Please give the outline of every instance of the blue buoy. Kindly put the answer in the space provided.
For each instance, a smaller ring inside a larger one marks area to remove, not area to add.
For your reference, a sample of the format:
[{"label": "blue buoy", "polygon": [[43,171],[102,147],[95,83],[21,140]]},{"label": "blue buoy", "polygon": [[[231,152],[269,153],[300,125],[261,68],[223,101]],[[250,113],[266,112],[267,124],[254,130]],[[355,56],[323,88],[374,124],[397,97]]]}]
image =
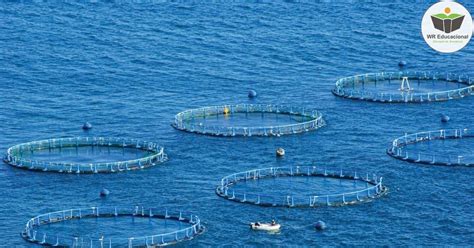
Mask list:
[{"label": "blue buoy", "polygon": [[100,196],[103,197],[105,197],[109,195],[110,193],[110,191],[104,188],[100,191]]},{"label": "blue buoy", "polygon": [[248,97],[251,98],[255,98],[257,96],[257,92],[254,90],[250,90],[248,94]]},{"label": "blue buoy", "polygon": [[449,121],[450,119],[450,117],[444,114],[442,114],[441,118],[441,122],[445,122],[445,123]]},{"label": "blue buoy", "polygon": [[403,67],[407,65],[407,62],[403,60],[401,61],[397,64],[401,67]]},{"label": "blue buoy", "polygon": [[315,227],[316,229],[321,231],[322,230],[326,229],[326,226],[325,222],[324,222],[320,220],[316,222]]},{"label": "blue buoy", "polygon": [[88,122],[85,122],[83,125],[82,129],[84,130],[88,130],[92,128],[92,124]]}]

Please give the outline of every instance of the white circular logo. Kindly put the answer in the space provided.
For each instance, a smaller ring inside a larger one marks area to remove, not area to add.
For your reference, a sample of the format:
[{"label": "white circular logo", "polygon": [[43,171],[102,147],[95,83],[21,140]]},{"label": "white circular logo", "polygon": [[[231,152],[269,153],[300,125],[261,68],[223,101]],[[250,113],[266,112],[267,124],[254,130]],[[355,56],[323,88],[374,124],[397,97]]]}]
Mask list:
[{"label": "white circular logo", "polygon": [[465,47],[470,41],[473,31],[473,21],[469,12],[461,4],[454,2],[440,2],[431,6],[425,13],[423,17],[421,26],[423,38],[430,47],[437,51],[444,53],[453,53]]}]

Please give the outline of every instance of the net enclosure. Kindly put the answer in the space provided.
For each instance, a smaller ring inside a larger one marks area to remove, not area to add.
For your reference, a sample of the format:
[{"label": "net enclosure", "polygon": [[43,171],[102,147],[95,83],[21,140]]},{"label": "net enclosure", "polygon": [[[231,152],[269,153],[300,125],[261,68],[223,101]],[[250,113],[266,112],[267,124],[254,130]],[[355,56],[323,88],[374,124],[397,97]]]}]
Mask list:
[{"label": "net enclosure", "polygon": [[216,194],[221,197],[231,201],[269,207],[308,207],[331,206],[341,206],[370,201],[387,193],[388,189],[382,182],[382,177],[367,174],[361,175],[355,172],[349,174],[342,171],[329,173],[326,169],[313,166],[295,166],[293,167],[274,167],[250,170],[229,175],[221,179],[221,183],[216,190]]},{"label": "net enclosure", "polygon": [[390,72],[370,73],[343,78],[337,80],[335,87],[332,91],[334,95],[351,99],[388,103],[414,103],[444,101],[463,98],[471,95],[474,89],[474,77],[470,77],[466,75],[459,75],[451,73],[425,72],[419,72],[402,71],[398,72]]},{"label": "net enclosure", "polygon": [[142,169],[154,166],[167,160],[167,156],[164,151],[164,148],[155,143],[131,139],[99,137],[73,137],[69,138],[58,138],[28,142],[9,147],[3,160],[8,164],[18,168],[37,171],[67,173],[110,173]]},{"label": "net enclosure", "polygon": [[277,136],[300,133],[318,129],[324,126],[325,122],[322,115],[319,111],[301,107],[296,107],[280,105],[248,104],[239,104],[235,105],[228,105],[205,107],[183,111],[177,114],[172,125],[176,129],[189,132],[217,136]]},{"label": "net enclosure", "polygon": [[[29,242],[44,246],[81,248],[84,247],[98,247],[102,248],[115,247],[156,247],[169,245],[192,239],[201,234],[205,231],[205,227],[202,225],[199,217],[195,215],[179,211],[173,212],[166,209],[148,208],[138,206],[133,207],[95,207],[70,209],[42,214],[32,218],[27,222],[21,236]],[[109,225],[100,226],[99,230],[89,228],[87,225],[99,226],[100,222],[109,222]],[[76,229],[68,229],[68,222],[78,226]],[[133,229],[133,225],[138,225],[139,228]],[[130,220],[123,223],[124,219]],[[119,229],[125,231],[119,233]]]},{"label": "net enclosure", "polygon": [[455,166],[474,166],[474,153],[472,149],[472,145],[474,134],[470,129],[443,129],[441,130],[420,132],[411,134],[406,134],[393,140],[391,147],[387,150],[387,154],[397,159],[413,163],[436,165]]}]

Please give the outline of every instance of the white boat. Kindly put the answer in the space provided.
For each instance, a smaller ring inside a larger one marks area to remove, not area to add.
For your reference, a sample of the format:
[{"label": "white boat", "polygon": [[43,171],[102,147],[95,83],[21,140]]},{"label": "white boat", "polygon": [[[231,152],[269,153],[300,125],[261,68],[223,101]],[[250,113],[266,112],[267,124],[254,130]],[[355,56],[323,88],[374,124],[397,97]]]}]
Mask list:
[{"label": "white boat", "polygon": [[256,222],[258,223],[250,223],[250,225],[251,229],[256,230],[272,231],[276,231],[280,230],[281,226],[280,224],[274,223],[276,224],[266,223],[262,223]]}]

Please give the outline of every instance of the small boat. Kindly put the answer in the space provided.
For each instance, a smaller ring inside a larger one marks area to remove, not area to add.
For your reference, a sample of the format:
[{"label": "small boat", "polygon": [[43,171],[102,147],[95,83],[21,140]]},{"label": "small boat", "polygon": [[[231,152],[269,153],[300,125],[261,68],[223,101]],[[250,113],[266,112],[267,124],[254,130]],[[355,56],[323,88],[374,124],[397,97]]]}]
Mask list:
[{"label": "small boat", "polygon": [[255,230],[272,231],[276,231],[280,230],[281,226],[280,224],[276,223],[261,223],[258,222],[254,223],[250,223],[250,225],[251,229]]}]

